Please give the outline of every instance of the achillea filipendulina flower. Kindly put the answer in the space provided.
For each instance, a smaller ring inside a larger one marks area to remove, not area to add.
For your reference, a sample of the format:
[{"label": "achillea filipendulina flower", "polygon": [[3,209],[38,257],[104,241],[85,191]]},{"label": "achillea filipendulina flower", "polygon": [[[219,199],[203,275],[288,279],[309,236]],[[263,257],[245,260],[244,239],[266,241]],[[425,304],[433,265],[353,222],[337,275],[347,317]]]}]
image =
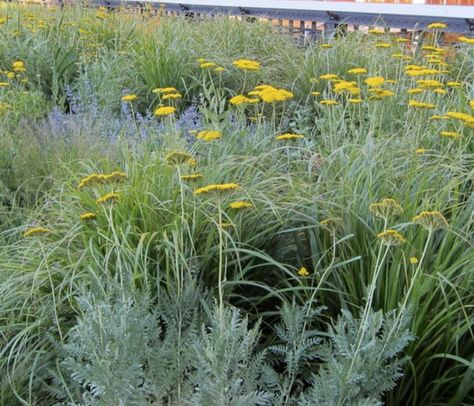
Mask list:
[{"label": "achillea filipendulina flower", "polygon": [[447,94],[447,91],[445,89],[439,88],[437,88],[433,90],[433,93],[441,95],[443,95]]},{"label": "achillea filipendulina flower", "polygon": [[444,216],[438,211],[422,211],[421,213],[413,217],[412,222],[419,225],[430,231],[435,231],[433,230],[448,228],[449,224]]},{"label": "achillea filipendulina flower", "polygon": [[226,68],[219,66],[215,68],[214,67],[214,71],[220,73],[226,70],[224,69]]},{"label": "achillea filipendulina flower", "polygon": [[184,151],[178,150],[177,150],[169,152],[165,157],[165,160],[167,164],[172,166],[177,165],[186,164],[190,164],[193,158],[192,155]]},{"label": "achillea filipendulina flower", "polygon": [[249,98],[243,95],[237,95],[233,97],[229,100],[229,101],[230,104],[235,105],[250,104],[257,103],[259,102],[259,99],[255,98]]},{"label": "achillea filipendulina flower", "polygon": [[409,258],[409,260],[410,264],[414,265],[418,263],[419,261],[417,257],[413,256]]},{"label": "achillea filipendulina flower", "polygon": [[395,41],[398,43],[407,43],[410,41],[406,38],[397,38]]},{"label": "achillea filipendulina flower", "polygon": [[322,94],[320,92],[316,91],[312,91],[310,94],[314,96],[319,96]]},{"label": "achillea filipendulina flower", "polygon": [[368,33],[376,35],[381,35],[385,34],[385,30],[383,29],[377,28],[372,29],[368,30]]},{"label": "achillea filipendulina flower", "polygon": [[376,235],[381,240],[383,245],[390,246],[398,246],[403,244],[407,241],[406,240],[398,231],[394,230],[387,230],[383,232]]},{"label": "achillea filipendulina flower", "polygon": [[320,47],[324,49],[328,49],[333,48],[333,45],[331,44],[321,44]]},{"label": "achillea filipendulina flower", "polygon": [[351,94],[357,95],[361,92],[359,88],[358,89],[357,84],[356,82],[352,82],[342,80],[340,81],[334,85],[334,89],[335,93],[342,93],[346,91]]},{"label": "achillea filipendulina flower", "polygon": [[239,188],[239,184],[235,183],[226,183],[222,184],[212,184],[196,189],[194,192],[195,195],[207,194],[213,192],[221,192],[233,191]]},{"label": "achillea filipendulina flower", "polygon": [[424,76],[441,74],[444,73],[437,69],[423,68],[421,69],[406,69],[405,72],[406,75],[415,77],[416,76]]},{"label": "achillea filipendulina flower", "polygon": [[209,142],[217,139],[221,138],[222,133],[219,131],[215,131],[205,130],[199,132],[196,137],[197,139]]},{"label": "achillea filipendulina flower", "polygon": [[156,94],[177,93],[177,91],[175,87],[165,87],[163,88],[156,88],[151,91]]},{"label": "achillea filipendulina flower", "polygon": [[176,110],[176,108],[171,106],[161,106],[163,107],[159,107],[154,111],[154,115],[157,116],[165,116],[174,114]]},{"label": "achillea filipendulina flower", "polygon": [[367,73],[367,69],[365,68],[353,68],[347,71],[349,72],[347,73],[352,74],[358,75],[362,74],[366,74]]},{"label": "achillea filipendulina flower", "polygon": [[79,215],[80,219],[85,221],[90,220],[96,219],[97,216],[96,213],[92,212],[85,212]]},{"label": "achillea filipendulina flower", "polygon": [[24,62],[20,61],[14,61],[12,65],[13,69],[11,69],[15,72],[22,72],[26,71],[26,69],[24,65]]},{"label": "achillea filipendulina flower", "polygon": [[440,134],[442,137],[456,139],[461,137],[461,134],[457,132],[449,131],[441,131]]},{"label": "achillea filipendulina flower", "polygon": [[474,108],[474,100],[470,100],[472,101],[469,101],[469,105],[473,110]]},{"label": "achillea filipendulina flower", "polygon": [[127,175],[122,172],[116,171],[109,174],[100,174],[94,173],[83,178],[80,181],[78,188],[81,188],[95,184],[99,184],[108,183],[116,181],[117,182],[127,179]]},{"label": "achillea filipendulina flower", "polygon": [[395,94],[393,91],[379,88],[372,88],[368,90],[370,91],[369,92],[374,94],[373,96],[369,97],[369,100],[380,100],[389,97],[394,96]]},{"label": "achillea filipendulina flower", "polygon": [[136,100],[137,99],[137,95],[133,94],[126,94],[128,95],[124,95],[121,100],[124,102],[131,102]]},{"label": "achillea filipendulina flower", "polygon": [[369,86],[372,87],[379,87],[384,84],[385,80],[383,77],[379,76],[374,76],[376,77],[370,77],[363,81]]},{"label": "achillea filipendulina flower", "polygon": [[450,81],[446,83],[448,87],[458,88],[462,86],[462,83],[453,81]]},{"label": "achillea filipendulina flower", "polygon": [[429,29],[443,29],[447,28],[447,24],[445,23],[439,22],[435,22],[430,24],[426,27]]},{"label": "achillea filipendulina flower", "polygon": [[304,135],[299,134],[285,133],[286,134],[277,135],[275,139],[279,141],[291,140],[295,139],[299,139],[304,138]]},{"label": "achillea filipendulina flower", "polygon": [[309,273],[306,267],[301,267],[298,271],[298,275],[302,277],[306,277],[309,276]]},{"label": "achillea filipendulina flower", "polygon": [[233,201],[235,202],[231,202],[229,205],[230,208],[239,210],[241,209],[252,208],[254,207],[253,204],[247,201]]},{"label": "achillea filipendulina flower", "polygon": [[327,100],[321,100],[319,103],[319,104],[324,105],[339,105],[339,102],[335,100],[329,99],[325,99]]},{"label": "achillea filipendulina flower", "polygon": [[440,81],[436,80],[431,80],[428,79],[424,80],[417,80],[416,82],[420,88],[435,88],[442,87],[443,85]]},{"label": "achillea filipendulina flower", "polygon": [[96,204],[98,205],[105,204],[109,202],[113,202],[118,200],[120,199],[120,195],[119,194],[114,192],[110,192],[100,197],[96,200]]},{"label": "achillea filipendulina flower", "polygon": [[418,148],[415,150],[415,154],[422,154],[426,153],[427,150],[424,148]]},{"label": "achillea filipendulina flower", "polygon": [[201,68],[206,69],[218,67],[217,66],[215,63],[211,62],[203,62],[205,63],[201,63],[200,66]]},{"label": "achillea filipendulina flower", "polygon": [[269,103],[284,101],[294,97],[293,93],[283,89],[274,88],[274,87],[266,85],[262,85],[255,87],[255,90],[248,93],[250,95],[256,95],[261,98],[264,102]]},{"label": "achillea filipendulina flower", "polygon": [[43,227],[33,227],[35,228],[30,228],[26,230],[23,234],[23,237],[30,237],[38,235],[46,234],[52,232],[48,229]]},{"label": "achillea filipendulina flower", "polygon": [[348,99],[348,102],[352,104],[358,104],[362,103],[363,100],[359,98],[350,98],[352,99]]},{"label": "achillea filipendulina flower", "polygon": [[450,118],[448,116],[434,115],[430,117],[430,120],[442,120]]},{"label": "achillea filipendulina flower", "polygon": [[462,36],[458,38],[458,41],[461,42],[468,44],[474,45],[474,38],[468,38],[464,36]]},{"label": "achillea filipendulina flower", "polygon": [[427,109],[433,109],[437,106],[435,105],[430,103],[415,101],[417,100],[409,100],[408,106],[411,107]]},{"label": "achillea filipendulina flower", "polygon": [[377,48],[385,48],[383,49],[389,48],[393,45],[389,43],[378,43],[374,46]]},{"label": "achillea filipendulina flower", "polygon": [[171,100],[181,99],[182,97],[183,96],[179,93],[170,93],[162,96],[162,100],[168,100],[173,99]]},{"label": "achillea filipendulina flower", "polygon": [[181,180],[186,181],[197,181],[203,178],[203,176],[201,173],[197,173],[195,174],[183,175],[181,176]]},{"label": "achillea filipendulina flower", "polygon": [[428,45],[424,45],[420,48],[423,50],[435,52],[441,53],[445,53],[446,51],[442,48],[441,48],[434,46]]},{"label": "achillea filipendulina flower", "polygon": [[466,113],[450,111],[446,113],[446,115],[447,117],[460,120],[466,122],[470,122],[474,120],[474,116],[471,115]]},{"label": "achillea filipendulina flower", "polygon": [[260,69],[260,62],[252,60],[244,59],[240,59],[233,62],[233,65],[239,69],[246,70],[256,71]]},{"label": "achillea filipendulina flower", "polygon": [[395,199],[389,198],[384,198],[381,202],[377,203],[372,203],[369,207],[369,211],[375,215],[375,216],[380,218],[387,219],[393,216],[396,216],[403,213],[403,209],[399,203]]},{"label": "achillea filipendulina flower", "polygon": [[225,229],[230,228],[235,228],[236,226],[235,224],[231,222],[226,222],[224,221],[220,223],[221,228]]},{"label": "achillea filipendulina flower", "polygon": [[419,88],[415,88],[407,90],[407,93],[410,94],[418,94],[424,92],[425,89]]},{"label": "achillea filipendulina flower", "polygon": [[338,76],[337,74],[333,74],[327,73],[329,74],[324,74],[319,77],[320,79],[327,80],[335,80],[339,77]]},{"label": "achillea filipendulina flower", "polygon": [[336,232],[338,228],[342,227],[343,223],[342,219],[338,217],[333,217],[322,220],[318,223],[327,231],[331,233],[335,233]]}]

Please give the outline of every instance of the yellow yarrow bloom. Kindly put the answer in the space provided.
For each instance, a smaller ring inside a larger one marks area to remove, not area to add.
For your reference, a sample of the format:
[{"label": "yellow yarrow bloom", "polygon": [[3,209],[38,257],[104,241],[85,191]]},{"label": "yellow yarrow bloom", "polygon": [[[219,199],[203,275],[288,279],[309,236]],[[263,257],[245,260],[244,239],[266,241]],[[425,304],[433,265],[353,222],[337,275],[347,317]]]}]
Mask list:
[{"label": "yellow yarrow bloom", "polygon": [[421,213],[413,217],[412,222],[419,225],[430,231],[433,231],[439,229],[448,228],[449,224],[444,216],[438,211],[422,211]]},{"label": "yellow yarrow bloom", "polygon": [[49,229],[42,227],[35,227],[27,230],[23,233],[23,237],[30,237],[38,235],[43,234],[49,233],[50,231]]},{"label": "yellow yarrow bloom", "polygon": [[474,45],[474,38],[468,38],[464,36],[462,36],[458,38],[458,41],[461,42],[468,44]]},{"label": "yellow yarrow bloom", "polygon": [[339,105],[339,102],[335,100],[329,99],[325,100],[321,100],[319,103],[319,104],[324,105]]},{"label": "yellow yarrow bloom", "polygon": [[253,98],[249,98],[243,95],[236,95],[229,100],[229,103],[233,105],[249,104],[258,103],[259,101],[259,99]]},{"label": "yellow yarrow bloom", "polygon": [[324,74],[319,77],[320,79],[327,80],[335,80],[339,77],[337,76],[339,75],[333,74],[327,73],[329,74]]},{"label": "yellow yarrow bloom", "polygon": [[213,131],[205,130],[199,132],[196,137],[197,139],[209,142],[217,139],[221,138],[222,133],[219,131]]},{"label": "yellow yarrow bloom", "polygon": [[240,59],[233,62],[233,65],[239,69],[243,70],[247,70],[256,71],[260,69],[260,62],[252,60],[244,59]]},{"label": "yellow yarrow bloom", "polygon": [[165,156],[165,160],[168,165],[178,165],[185,164],[192,165],[193,158],[192,155],[184,151],[178,150],[174,150],[176,151],[171,151]]},{"label": "yellow yarrow bloom", "polygon": [[443,29],[447,28],[447,24],[440,22],[435,22],[430,24],[426,27],[429,29]]},{"label": "yellow yarrow bloom", "polygon": [[415,151],[416,154],[422,154],[426,153],[427,150],[424,148],[417,148]]},{"label": "yellow yarrow bloom", "polygon": [[371,87],[379,87],[384,84],[385,80],[384,78],[380,76],[375,76],[377,77],[370,77],[365,80],[364,83]]},{"label": "yellow yarrow bloom", "polygon": [[389,246],[396,246],[404,244],[406,240],[400,233],[395,230],[387,230],[383,232],[376,235],[381,240],[384,245]]},{"label": "yellow yarrow bloom", "polygon": [[418,263],[419,261],[417,257],[413,256],[411,258],[410,256],[409,262],[410,260],[410,264],[414,265]]},{"label": "yellow yarrow bloom", "polygon": [[224,184],[212,184],[196,189],[194,192],[195,195],[207,194],[213,192],[224,191],[233,191],[239,188],[240,186],[239,184],[235,183],[226,183]]},{"label": "yellow yarrow bloom", "polygon": [[197,181],[203,178],[203,175],[200,173],[195,173],[197,174],[183,175],[181,176],[181,180],[186,181]]},{"label": "yellow yarrow bloom", "polygon": [[118,200],[119,200],[120,196],[118,193],[112,192],[110,193],[108,193],[100,197],[96,200],[96,204],[98,205],[107,203],[108,202],[112,202]]},{"label": "yellow yarrow bloom", "polygon": [[10,84],[7,82],[0,82],[0,88],[4,87],[8,87]]},{"label": "yellow yarrow bloom", "polygon": [[351,74],[359,75],[360,74],[365,74],[367,73],[367,69],[363,68],[355,68],[348,70],[348,73]]},{"label": "yellow yarrow bloom", "polygon": [[253,204],[247,201],[233,201],[235,202],[231,202],[229,205],[230,208],[239,210],[240,209],[252,208],[254,207]]},{"label": "yellow yarrow bloom", "polygon": [[182,95],[178,93],[170,93],[162,96],[162,100],[167,100],[174,99],[172,100],[181,99],[182,97]]},{"label": "yellow yarrow bloom", "polygon": [[159,107],[154,111],[154,115],[157,116],[165,116],[174,114],[176,112],[176,108],[171,106],[161,106],[163,107]]},{"label": "yellow yarrow bloom", "polygon": [[83,213],[79,216],[81,220],[91,220],[96,219],[97,216],[96,213],[92,212],[86,212],[84,213]]},{"label": "yellow yarrow bloom", "polygon": [[286,133],[284,134],[278,135],[275,139],[279,141],[289,140],[298,139],[304,138],[304,135],[298,134]]},{"label": "yellow yarrow bloom", "polygon": [[162,88],[156,88],[151,91],[156,94],[157,93],[165,93],[163,94],[170,93],[177,93],[177,91],[175,87],[166,87]]},{"label": "yellow yarrow bloom", "polygon": [[421,102],[414,100],[409,100],[408,106],[411,107],[421,108],[428,109],[433,109],[437,106],[436,105],[429,103]]},{"label": "yellow yarrow bloom", "polygon": [[137,99],[137,95],[133,94],[126,94],[128,95],[124,95],[121,100],[124,102],[131,102],[136,100]]}]

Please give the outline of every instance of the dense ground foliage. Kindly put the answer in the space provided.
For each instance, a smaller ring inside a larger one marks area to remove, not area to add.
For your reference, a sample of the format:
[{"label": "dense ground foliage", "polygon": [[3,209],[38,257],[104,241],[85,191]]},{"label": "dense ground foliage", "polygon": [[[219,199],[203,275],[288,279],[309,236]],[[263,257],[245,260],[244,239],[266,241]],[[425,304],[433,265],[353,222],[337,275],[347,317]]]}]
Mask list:
[{"label": "dense ground foliage", "polygon": [[167,18],[150,11],[24,7],[0,4],[0,405],[135,405],[158,404],[230,405],[279,404],[324,405],[457,405],[474,403],[474,315],[473,311],[474,207],[474,40],[463,37],[455,44],[441,44],[443,24],[433,25],[416,43],[381,30],[321,40],[302,47],[291,37],[265,24],[222,18],[207,20]]}]

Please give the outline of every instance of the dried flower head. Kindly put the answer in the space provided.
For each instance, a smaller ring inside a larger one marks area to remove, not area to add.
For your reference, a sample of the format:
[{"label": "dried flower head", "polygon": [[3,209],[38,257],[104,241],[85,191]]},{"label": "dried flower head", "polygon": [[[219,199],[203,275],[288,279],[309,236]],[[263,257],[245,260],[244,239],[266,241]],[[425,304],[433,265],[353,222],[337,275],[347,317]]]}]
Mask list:
[{"label": "dried flower head", "polygon": [[119,200],[120,196],[118,193],[112,192],[110,193],[108,193],[100,197],[96,200],[96,204],[98,205],[105,204],[109,202],[113,202]]},{"label": "dried flower head", "polygon": [[430,231],[433,231],[439,229],[444,229],[449,227],[449,224],[444,216],[438,211],[422,211],[421,213],[413,217],[412,222],[419,225]]},{"label": "dried flower head", "polygon": [[400,233],[395,230],[387,230],[383,232],[378,234],[377,237],[381,240],[384,245],[389,246],[396,246],[404,244],[406,240]]},{"label": "dried flower head", "polygon": [[333,218],[328,218],[323,220],[319,223],[324,229],[331,233],[335,233],[343,224],[343,220],[341,218],[337,217],[331,217]]},{"label": "dried flower head", "polygon": [[385,219],[385,220],[393,216],[396,216],[403,213],[403,209],[399,203],[395,200],[390,198],[385,198],[380,202],[376,203],[372,203],[369,207],[369,211],[377,217]]},{"label": "dried flower head", "polygon": [[165,160],[167,164],[172,166],[186,164],[190,164],[193,158],[192,155],[184,151],[177,150],[169,152],[165,157]]}]

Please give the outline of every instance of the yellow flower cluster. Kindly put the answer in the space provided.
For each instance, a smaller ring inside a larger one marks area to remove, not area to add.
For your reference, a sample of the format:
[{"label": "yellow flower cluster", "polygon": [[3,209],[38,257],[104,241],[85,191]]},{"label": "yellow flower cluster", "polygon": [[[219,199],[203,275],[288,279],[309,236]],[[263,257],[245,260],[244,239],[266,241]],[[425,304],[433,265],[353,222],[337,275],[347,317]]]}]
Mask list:
[{"label": "yellow flower cluster", "polygon": [[156,116],[166,116],[174,114],[176,112],[176,108],[171,106],[162,106],[155,109],[154,114]]},{"label": "yellow flower cluster", "polygon": [[199,132],[196,137],[197,139],[209,142],[218,139],[220,139],[222,134],[220,131],[215,131],[205,130]]},{"label": "yellow flower cluster", "polygon": [[301,267],[298,271],[298,275],[304,277],[306,277],[310,275],[306,267]]},{"label": "yellow flower cluster", "polygon": [[440,134],[442,137],[456,139],[461,137],[461,134],[457,132],[449,131],[441,131]]},{"label": "yellow flower cluster", "polygon": [[381,240],[384,245],[389,246],[396,246],[404,244],[406,240],[398,231],[394,230],[387,230],[383,232],[376,235]]},{"label": "yellow flower cluster", "polygon": [[194,192],[195,195],[207,194],[207,193],[224,191],[224,192],[228,191],[232,191],[237,189],[240,187],[239,184],[235,183],[225,183],[223,184],[212,184],[196,189]]},{"label": "yellow flower cluster", "polygon": [[128,95],[124,95],[121,100],[124,102],[131,102],[136,100],[137,99],[137,95],[133,94],[126,94]]},{"label": "yellow flower cluster", "polygon": [[412,222],[419,225],[430,231],[435,231],[433,230],[448,228],[449,224],[444,216],[438,211],[422,211],[421,213],[413,217]]},{"label": "yellow flower cluster", "polygon": [[78,188],[81,188],[89,186],[93,184],[102,184],[114,182],[119,182],[127,179],[127,176],[124,172],[115,171],[109,174],[100,174],[94,173],[80,180]]},{"label": "yellow flower cluster", "polygon": [[370,77],[365,80],[364,79],[364,83],[371,87],[378,87],[382,86],[385,82],[385,80],[383,77],[379,76],[374,76],[376,77]]},{"label": "yellow flower cluster", "polygon": [[403,209],[399,203],[395,199],[389,198],[385,198],[380,202],[372,203],[369,207],[369,211],[373,213],[377,217],[387,219],[390,217],[399,215],[399,214],[403,213]]},{"label": "yellow flower cluster", "polygon": [[31,228],[25,231],[23,234],[24,237],[30,237],[42,234],[45,234],[50,232],[50,230],[46,228],[42,227],[33,227],[35,228]]},{"label": "yellow flower cluster", "polygon": [[367,73],[367,69],[363,68],[355,68],[348,70],[348,73],[351,74],[358,75],[362,74],[366,74]]},{"label": "yellow flower cluster", "polygon": [[247,201],[233,201],[235,202],[231,202],[229,205],[230,208],[239,210],[241,209],[252,208],[254,207],[253,204]]},{"label": "yellow flower cluster", "polygon": [[338,217],[333,217],[322,220],[318,223],[326,230],[331,233],[335,233],[336,232],[338,228],[342,227],[343,223],[342,219]]},{"label": "yellow flower cluster", "polygon": [[252,96],[256,96],[260,98],[263,102],[270,103],[281,102],[285,101],[294,97],[293,93],[284,89],[278,88],[268,85],[260,85],[255,87],[253,91],[249,92],[248,95]]},{"label": "yellow flower cluster", "polygon": [[431,103],[422,102],[414,100],[409,100],[408,105],[410,107],[420,108],[427,109],[433,109],[437,106]]},{"label": "yellow flower cluster", "polygon": [[295,139],[299,139],[304,138],[304,135],[298,134],[287,133],[279,135],[275,138],[275,139],[279,141],[291,140]]},{"label": "yellow flower cluster", "polygon": [[233,65],[239,69],[244,70],[248,70],[255,71],[259,70],[261,65],[260,62],[252,60],[244,59],[240,59],[233,62]]},{"label": "yellow flower cluster", "polygon": [[177,165],[186,164],[193,166],[195,163],[195,161],[192,155],[184,151],[177,150],[169,152],[165,157],[165,160],[167,164],[173,166]]},{"label": "yellow flower cluster", "polygon": [[447,28],[447,24],[440,22],[436,22],[429,24],[427,28],[430,29],[443,29]]},{"label": "yellow flower cluster", "polygon": [[249,98],[243,95],[236,95],[229,100],[229,103],[233,105],[251,104],[258,103],[259,101],[259,99],[255,98]]},{"label": "yellow flower cluster", "polygon": [[156,88],[152,90],[153,93],[158,94],[164,94],[173,93],[177,93],[177,91],[175,87],[166,87],[162,88]]},{"label": "yellow flower cluster", "polygon": [[92,212],[85,212],[79,215],[80,219],[85,221],[90,220],[96,219],[97,216],[96,213]]},{"label": "yellow flower cluster", "polygon": [[112,202],[120,199],[120,195],[119,194],[114,192],[110,192],[100,197],[96,200],[96,204],[98,205],[105,204],[109,202]]},{"label": "yellow flower cluster", "polygon": [[181,180],[186,181],[197,181],[203,178],[203,175],[200,173],[195,173],[197,174],[183,175],[181,176]]}]

